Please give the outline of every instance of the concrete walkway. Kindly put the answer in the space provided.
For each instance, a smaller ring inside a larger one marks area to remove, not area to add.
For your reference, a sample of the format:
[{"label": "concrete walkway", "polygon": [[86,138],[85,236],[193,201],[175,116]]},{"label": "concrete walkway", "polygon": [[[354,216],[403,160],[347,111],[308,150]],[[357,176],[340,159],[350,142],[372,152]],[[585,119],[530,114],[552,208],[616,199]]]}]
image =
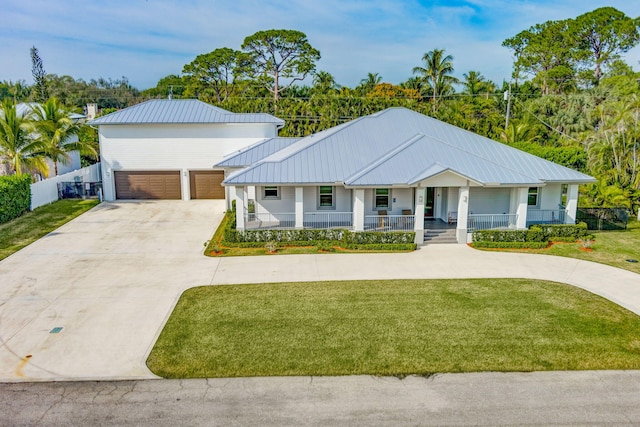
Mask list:
[{"label": "concrete walkway", "polygon": [[575,285],[605,297],[640,315],[640,275],[611,267],[579,260],[549,256],[476,251],[463,245],[432,245],[407,254],[334,254],[217,258],[208,258],[201,255],[204,244],[221,218],[224,205],[218,201],[164,201],[160,202],[104,203],[0,263],[0,382],[96,379],[104,380],[156,378],[146,367],[145,360],[175,303],[185,289],[200,285],[297,281],[411,278],[473,278],[512,277],[546,279]]}]

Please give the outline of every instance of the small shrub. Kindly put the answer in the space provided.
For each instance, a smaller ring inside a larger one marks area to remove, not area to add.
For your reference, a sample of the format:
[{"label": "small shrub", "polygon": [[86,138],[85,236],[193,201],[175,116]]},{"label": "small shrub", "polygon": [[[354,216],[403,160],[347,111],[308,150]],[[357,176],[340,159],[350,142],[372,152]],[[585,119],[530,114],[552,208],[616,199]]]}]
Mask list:
[{"label": "small shrub", "polygon": [[335,252],[335,249],[333,243],[329,241],[319,241],[315,245],[319,251],[334,252]]},{"label": "small shrub", "polygon": [[278,247],[278,243],[274,241],[267,241],[264,247],[268,253],[273,253],[277,252]]},{"label": "small shrub", "polygon": [[577,241],[581,248],[586,249],[591,249],[591,246],[592,248],[594,242],[593,239],[586,237],[584,238],[578,239]]}]

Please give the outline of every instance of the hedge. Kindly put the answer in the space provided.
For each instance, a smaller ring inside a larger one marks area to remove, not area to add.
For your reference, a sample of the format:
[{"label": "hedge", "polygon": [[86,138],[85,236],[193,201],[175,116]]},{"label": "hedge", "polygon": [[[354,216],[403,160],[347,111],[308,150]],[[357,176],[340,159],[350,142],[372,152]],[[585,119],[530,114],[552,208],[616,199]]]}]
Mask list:
[{"label": "hedge", "polygon": [[576,224],[543,224],[537,225],[547,237],[549,239],[559,241],[566,238],[571,239],[575,241],[588,235],[588,231],[587,224],[583,222]]},{"label": "hedge", "polygon": [[471,243],[473,248],[502,248],[525,249],[542,249],[548,246],[548,241],[540,242],[535,241],[527,242],[518,241],[514,242],[499,242],[481,241]]},{"label": "hedge", "polygon": [[0,223],[5,223],[20,216],[25,212],[29,211],[31,202],[31,191],[30,186],[32,179],[30,175],[25,174],[20,175],[0,176]]},{"label": "hedge", "polygon": [[546,242],[547,240],[545,235],[541,229],[533,226],[531,229],[523,230],[473,230],[473,241],[476,242]]}]

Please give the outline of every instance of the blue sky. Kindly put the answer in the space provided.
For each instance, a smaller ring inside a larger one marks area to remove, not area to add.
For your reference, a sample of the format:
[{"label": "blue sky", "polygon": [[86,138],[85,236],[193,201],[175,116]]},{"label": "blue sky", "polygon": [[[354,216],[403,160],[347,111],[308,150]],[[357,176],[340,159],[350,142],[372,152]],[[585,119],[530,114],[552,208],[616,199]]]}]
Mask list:
[{"label": "blue sky", "polygon": [[[487,77],[499,83],[510,76],[512,58],[510,52],[501,46],[502,41],[535,24],[550,20],[570,18],[602,6],[613,6],[633,17],[640,16],[640,0],[613,0],[605,3],[592,0],[455,0],[451,1],[403,0],[193,0],[173,1],[167,0],[0,0],[0,80],[25,80],[32,83],[29,49],[34,45],[38,47],[46,72],[86,79],[127,77],[139,90],[154,86],[160,78],[168,74],[179,74],[183,66],[199,55],[223,46],[238,49],[245,37],[257,31],[274,28],[296,29],[306,33],[311,44],[322,52],[317,69],[331,72],[339,84],[353,87],[370,72],[378,72],[385,81],[396,84],[410,78],[412,68],[421,64],[422,54],[435,48],[441,48],[454,57],[455,74],[460,77],[469,70],[477,70]],[[625,54],[625,60],[636,69],[640,69],[640,47]]]}]

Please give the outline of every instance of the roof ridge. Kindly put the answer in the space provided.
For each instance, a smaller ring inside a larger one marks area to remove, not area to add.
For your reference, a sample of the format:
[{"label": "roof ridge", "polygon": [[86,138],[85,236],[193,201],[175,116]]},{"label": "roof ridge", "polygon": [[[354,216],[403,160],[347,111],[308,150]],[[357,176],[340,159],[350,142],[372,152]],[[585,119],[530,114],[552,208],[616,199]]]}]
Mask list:
[{"label": "roof ridge", "polygon": [[391,150],[376,159],[356,172],[345,179],[345,184],[349,183],[360,178],[369,172],[408,147],[424,137],[426,136],[421,133],[416,133],[400,145],[395,147]]}]

